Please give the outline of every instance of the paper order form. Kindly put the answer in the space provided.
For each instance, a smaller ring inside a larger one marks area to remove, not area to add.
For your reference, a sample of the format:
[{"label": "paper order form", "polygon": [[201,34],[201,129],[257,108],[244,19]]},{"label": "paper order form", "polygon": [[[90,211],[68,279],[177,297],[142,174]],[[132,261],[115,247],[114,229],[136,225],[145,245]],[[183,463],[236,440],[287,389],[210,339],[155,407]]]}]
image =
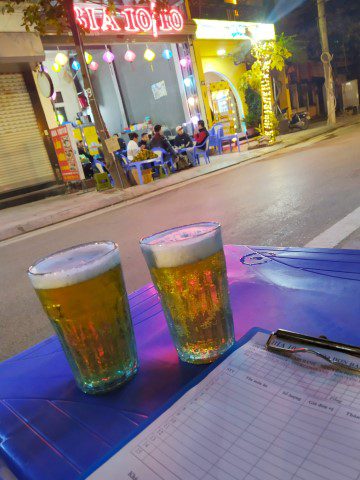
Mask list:
[{"label": "paper order form", "polygon": [[[300,363],[288,358],[268,352],[264,348],[268,336],[258,332],[249,342],[234,352],[197,385],[187,392],[166,411],[129,443],[88,477],[92,480],[307,480],[360,480],[360,376],[323,367],[311,362]],[[344,361],[354,362],[354,357],[335,353]]]}]

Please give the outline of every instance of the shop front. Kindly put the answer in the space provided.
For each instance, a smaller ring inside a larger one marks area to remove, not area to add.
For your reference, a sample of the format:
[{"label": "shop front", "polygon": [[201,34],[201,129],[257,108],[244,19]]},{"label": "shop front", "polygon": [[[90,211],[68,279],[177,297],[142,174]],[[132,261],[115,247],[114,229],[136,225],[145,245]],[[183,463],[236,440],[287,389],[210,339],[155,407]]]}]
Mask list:
[{"label": "shop front", "polygon": [[275,38],[274,24],[227,21],[200,19],[194,19],[197,28],[193,46],[199,77],[201,82],[207,120],[209,125],[220,122],[224,125],[225,133],[231,134],[237,132],[245,131],[244,115],[248,112],[243,94],[239,88],[239,81],[241,76],[246,70],[245,60],[250,51],[253,42],[264,40],[271,40]]},{"label": "shop front", "polygon": [[0,89],[1,93],[0,102],[0,208],[14,204],[16,197],[20,202],[20,197],[42,189],[47,189],[50,194],[57,189],[57,184],[61,182],[61,177],[55,153],[49,138],[49,130],[34,79],[33,70],[37,63],[44,59],[44,51],[40,39],[36,34],[29,32],[24,32],[16,17],[2,15],[0,21]]},{"label": "shop front", "polygon": [[[151,7],[119,7],[113,15],[107,14],[103,8],[87,4],[76,4],[75,11],[78,24],[86,28],[87,33],[84,37],[85,57],[88,67],[95,97],[110,135],[118,134],[127,137],[126,133],[132,130],[142,131],[146,124],[162,124],[164,128],[173,134],[177,125],[186,124],[189,131],[202,115],[201,98],[198,94],[196,72],[189,46],[189,40],[195,33],[196,25],[187,19],[181,4],[157,15],[155,21],[152,15]],[[93,119],[89,106],[88,95],[84,87],[80,66],[71,37],[65,36],[48,35],[42,38],[46,54],[44,65],[52,77],[55,87],[53,106],[59,123],[68,122],[81,125],[78,129],[86,133],[86,125],[89,132]],[[94,131],[84,135],[88,145],[95,144]],[[62,66],[57,63],[58,53],[63,54],[67,59]]]}]

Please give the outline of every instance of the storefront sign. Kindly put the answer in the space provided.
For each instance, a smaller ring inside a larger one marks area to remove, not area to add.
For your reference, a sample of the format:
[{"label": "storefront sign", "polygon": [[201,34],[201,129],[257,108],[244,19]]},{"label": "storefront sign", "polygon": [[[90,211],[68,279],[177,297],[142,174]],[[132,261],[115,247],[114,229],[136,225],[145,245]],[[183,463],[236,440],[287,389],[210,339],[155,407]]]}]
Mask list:
[{"label": "storefront sign", "polygon": [[65,125],[50,130],[52,139],[58,159],[59,164],[64,182],[77,181],[84,179],[84,175],[80,160],[78,155],[74,137],[71,125]]},{"label": "storefront sign", "polygon": [[271,40],[275,39],[275,31],[274,24],[243,22],[229,21],[198,19],[194,19],[197,26],[196,37],[198,39],[204,39],[245,40],[250,40],[254,42],[265,40]]},{"label": "storefront sign", "polygon": [[151,2],[150,7],[145,6],[117,7],[115,14],[109,14],[105,6],[91,6],[87,4],[78,4],[74,5],[74,9],[76,21],[85,31],[89,31],[95,33],[113,32],[117,34],[122,31],[132,34],[141,34],[151,33],[155,38],[160,34],[168,34],[180,32],[184,29],[184,19],[182,14],[177,8],[164,9],[158,13],[154,10],[155,6],[155,2]]}]

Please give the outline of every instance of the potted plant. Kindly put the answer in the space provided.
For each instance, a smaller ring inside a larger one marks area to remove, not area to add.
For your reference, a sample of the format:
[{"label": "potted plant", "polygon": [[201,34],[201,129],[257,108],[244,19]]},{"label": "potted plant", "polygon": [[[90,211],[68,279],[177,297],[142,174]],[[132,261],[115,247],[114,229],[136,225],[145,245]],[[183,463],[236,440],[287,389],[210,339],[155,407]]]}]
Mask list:
[{"label": "potted plant", "polygon": [[256,113],[249,111],[247,115],[245,115],[244,119],[245,125],[246,123],[247,135],[250,137],[254,136],[256,132],[256,130],[259,126],[261,122],[261,117],[259,120],[259,118],[256,114]]},{"label": "potted plant", "polygon": [[254,136],[257,129],[261,123],[262,107],[260,94],[251,87],[247,87],[245,91],[245,100],[248,108],[248,112],[244,119],[245,123],[246,123],[248,136]]}]

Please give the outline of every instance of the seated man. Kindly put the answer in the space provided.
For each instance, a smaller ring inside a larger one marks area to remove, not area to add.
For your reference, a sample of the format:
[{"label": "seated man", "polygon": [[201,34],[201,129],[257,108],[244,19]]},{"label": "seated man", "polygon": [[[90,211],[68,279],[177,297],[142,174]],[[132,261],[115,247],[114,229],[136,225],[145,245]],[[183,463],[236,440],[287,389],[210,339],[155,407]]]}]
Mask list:
[{"label": "seated man", "polygon": [[165,137],[162,132],[162,126],[160,125],[155,125],[154,130],[154,135],[151,140],[150,143],[150,148],[161,148],[171,155],[175,158],[177,157],[177,153],[176,152],[169,142]]},{"label": "seated man", "polygon": [[[204,121],[199,119],[198,124],[198,128],[196,132],[195,130],[194,138],[196,142],[196,146],[202,145],[208,137],[209,133],[205,127]],[[203,147],[198,147],[205,151],[205,145],[201,146]]]},{"label": "seated man", "polygon": [[137,133],[133,132],[129,133],[129,137],[130,141],[128,142],[127,149],[127,157],[129,161],[133,161],[134,157],[139,153],[140,149],[138,145],[138,139],[139,137]]},{"label": "seated man", "polygon": [[206,145],[204,144],[209,135],[209,134],[206,128],[203,120],[199,120],[198,123],[198,127],[195,131],[194,137],[195,141],[196,142],[194,147],[190,147],[186,149],[186,153],[190,162],[194,165],[195,163],[194,150],[196,146],[197,147],[205,151]]},{"label": "seated man", "polygon": [[185,149],[193,146],[193,142],[191,138],[184,130],[182,126],[177,126],[179,127],[176,127],[177,136],[175,137],[174,142],[175,147],[182,149]]},{"label": "seated man", "polygon": [[140,146],[145,145],[145,148],[148,149],[149,147],[150,140],[149,135],[147,132],[143,132],[145,133],[142,133],[140,142],[139,143],[139,147],[142,147]]}]

